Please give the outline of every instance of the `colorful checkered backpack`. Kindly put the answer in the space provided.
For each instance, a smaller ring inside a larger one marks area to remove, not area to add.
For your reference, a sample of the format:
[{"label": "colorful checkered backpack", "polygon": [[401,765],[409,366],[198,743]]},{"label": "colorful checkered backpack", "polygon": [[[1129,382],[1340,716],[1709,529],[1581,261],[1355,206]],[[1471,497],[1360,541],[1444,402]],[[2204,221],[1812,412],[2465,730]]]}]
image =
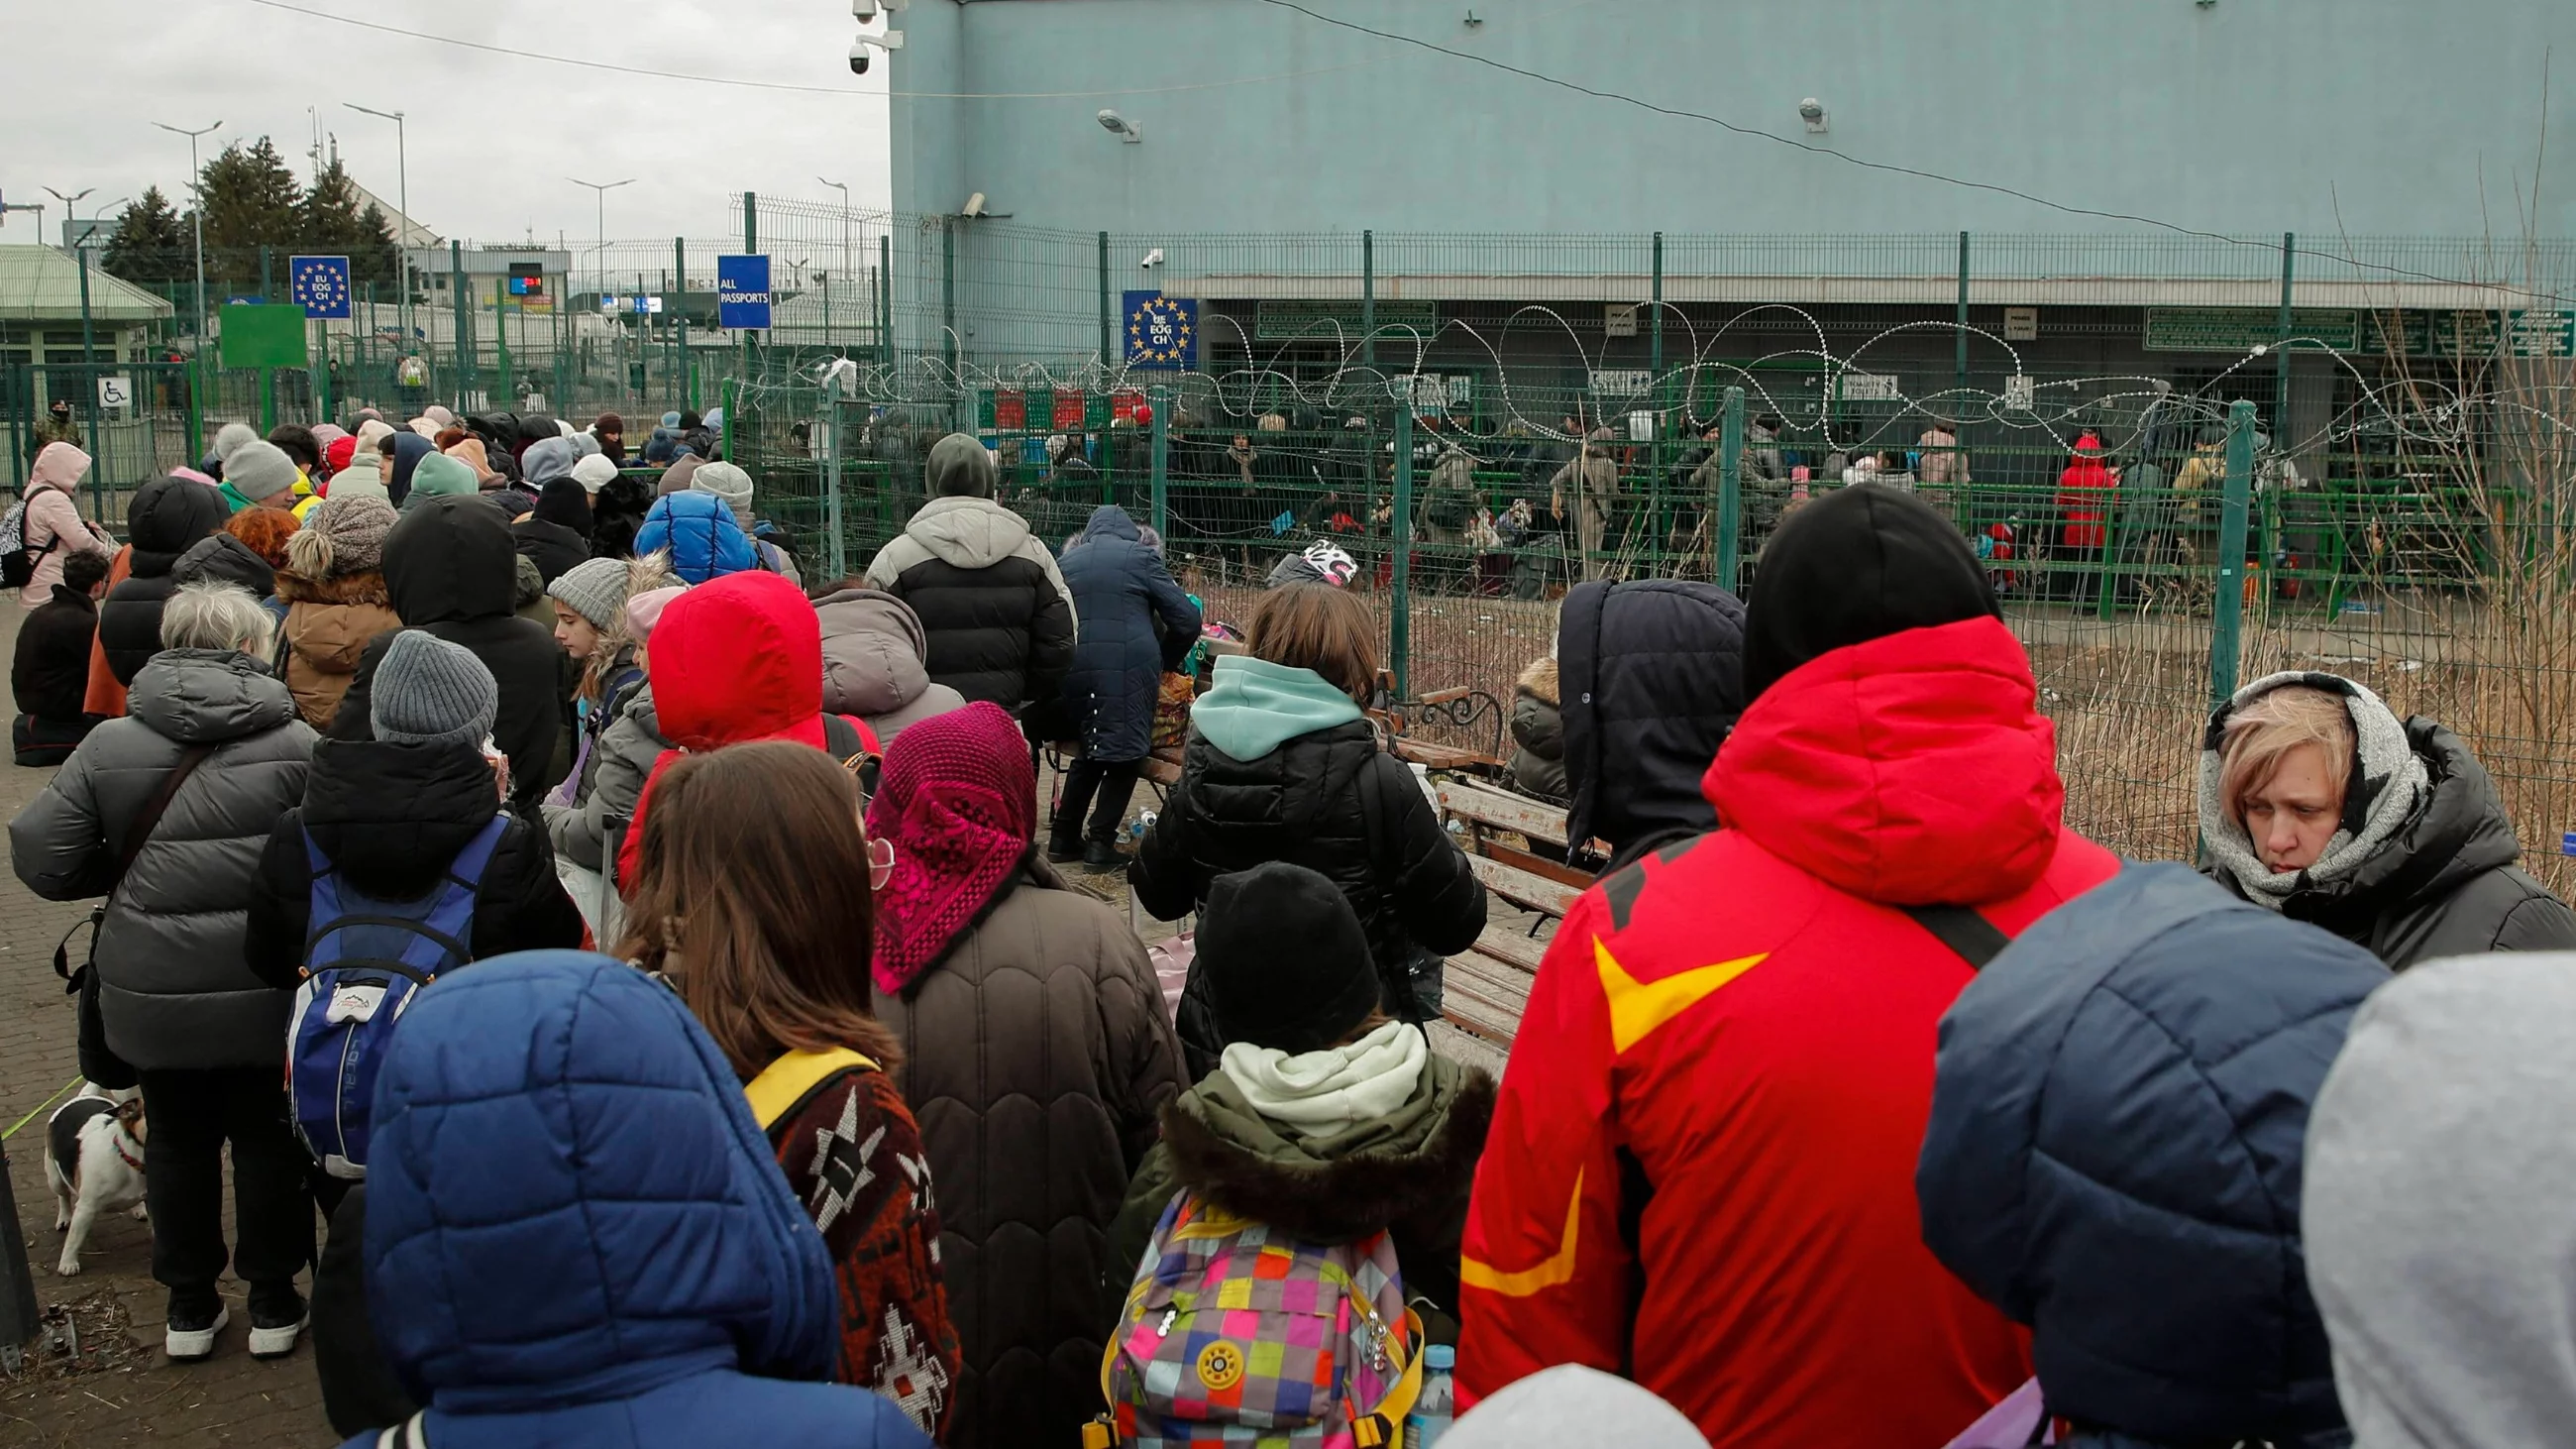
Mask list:
[{"label": "colorful checkered backpack", "polygon": [[1108,1411],[1085,1429],[1084,1449],[1201,1449],[1258,1445],[1265,1449],[1374,1449],[1397,1444],[1420,1387],[1421,1324],[1404,1305],[1399,1267],[1386,1233],[1333,1247],[1303,1243],[1181,1192],[1167,1208],[1143,1257],[1120,1324],[1104,1356],[1102,1380]]}]

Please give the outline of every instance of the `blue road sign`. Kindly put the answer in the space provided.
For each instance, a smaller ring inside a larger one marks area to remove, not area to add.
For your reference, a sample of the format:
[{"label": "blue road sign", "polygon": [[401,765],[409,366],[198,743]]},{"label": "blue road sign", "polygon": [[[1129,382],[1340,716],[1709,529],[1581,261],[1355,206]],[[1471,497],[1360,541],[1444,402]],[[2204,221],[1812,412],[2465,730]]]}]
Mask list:
[{"label": "blue road sign", "polygon": [[1197,349],[1198,303],[1192,300],[1166,298],[1160,291],[1127,291],[1123,295],[1126,330],[1125,363],[1132,368],[1192,370],[1195,366]]},{"label": "blue road sign", "polygon": [[351,266],[348,256],[296,256],[289,258],[292,301],[303,307],[308,320],[330,319],[345,320],[352,318]]},{"label": "blue road sign", "polygon": [[770,257],[763,255],[719,255],[718,260],[719,327],[731,330],[768,329],[771,325]]}]

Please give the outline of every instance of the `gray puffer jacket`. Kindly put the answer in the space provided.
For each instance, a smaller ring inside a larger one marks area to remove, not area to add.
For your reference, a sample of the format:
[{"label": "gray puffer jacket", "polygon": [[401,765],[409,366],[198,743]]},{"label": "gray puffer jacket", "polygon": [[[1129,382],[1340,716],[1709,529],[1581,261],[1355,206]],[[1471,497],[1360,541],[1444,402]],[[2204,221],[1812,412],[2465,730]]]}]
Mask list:
[{"label": "gray puffer jacket", "polygon": [[544,810],[555,854],[588,870],[603,870],[604,843],[610,819],[631,820],[645,782],[663,752],[675,747],[661,735],[648,683],[638,688],[633,698],[601,737],[589,767],[595,771],[590,792],[580,803],[570,806],[546,806]]},{"label": "gray puffer jacket", "polygon": [[901,599],[874,588],[846,588],[816,599],[824,664],[824,710],[862,718],[876,735],[881,748],[890,747],[902,728],[916,721],[963,707],[966,701],[953,687],[932,682],[926,669],[927,636],[917,614]]},{"label": "gray puffer jacket", "polygon": [[[290,997],[255,978],[242,959],[246,909],[262,852],[280,816],[302,801],[315,732],[300,719],[288,686],[249,657],[231,651],[165,650],[135,674],[127,717],[99,725],[44,790],[9,826],[14,869],[38,896],[60,900],[110,896],[96,951],[107,1045],[130,1064],[148,1070],[276,1065],[281,1059]],[[187,746],[216,746],[180,787],[122,883],[114,877],[130,831]]]}]

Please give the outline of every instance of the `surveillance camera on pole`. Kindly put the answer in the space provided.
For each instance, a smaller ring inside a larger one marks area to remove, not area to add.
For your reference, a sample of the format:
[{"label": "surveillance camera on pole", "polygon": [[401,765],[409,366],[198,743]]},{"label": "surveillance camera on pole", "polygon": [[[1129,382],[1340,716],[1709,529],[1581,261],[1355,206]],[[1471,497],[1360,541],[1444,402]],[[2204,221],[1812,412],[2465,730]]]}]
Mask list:
[{"label": "surveillance camera on pole", "polygon": [[1162,264],[1165,258],[1164,250],[1158,247],[1151,250],[1141,259],[1139,264],[1141,269],[1151,269]]}]

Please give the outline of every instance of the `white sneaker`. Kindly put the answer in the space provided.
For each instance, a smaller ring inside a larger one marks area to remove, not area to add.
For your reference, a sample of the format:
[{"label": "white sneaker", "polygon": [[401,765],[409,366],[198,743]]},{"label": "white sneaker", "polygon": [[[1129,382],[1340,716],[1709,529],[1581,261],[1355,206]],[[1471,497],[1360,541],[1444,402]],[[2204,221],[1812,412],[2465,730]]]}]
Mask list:
[{"label": "white sneaker", "polygon": [[254,1318],[248,1341],[248,1353],[255,1359],[281,1358],[291,1354],[309,1318],[309,1313],[279,1327],[263,1326]]},{"label": "white sneaker", "polygon": [[211,1357],[218,1336],[229,1322],[229,1307],[220,1307],[210,1324],[184,1326],[175,1320],[165,1324],[165,1352],[174,1362],[197,1362]]}]

